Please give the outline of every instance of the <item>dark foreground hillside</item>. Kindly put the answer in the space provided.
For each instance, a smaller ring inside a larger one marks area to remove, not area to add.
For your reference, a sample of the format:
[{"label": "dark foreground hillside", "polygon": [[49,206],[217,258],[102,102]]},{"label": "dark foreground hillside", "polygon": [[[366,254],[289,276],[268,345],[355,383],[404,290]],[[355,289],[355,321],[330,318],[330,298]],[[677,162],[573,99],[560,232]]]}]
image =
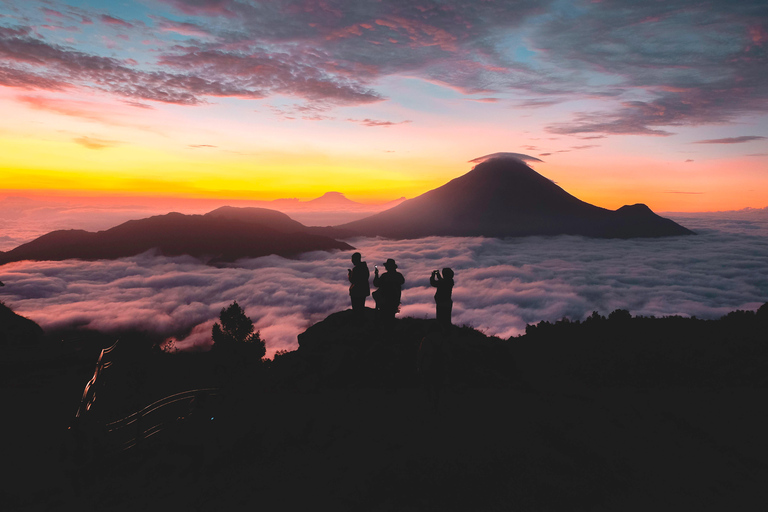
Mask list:
[{"label": "dark foreground hillside", "polygon": [[[736,312],[716,321],[677,318],[633,318],[621,311],[580,322],[540,323],[518,339],[502,340],[462,327],[443,337],[428,320],[404,318],[387,330],[376,325],[371,310],[365,324],[356,324],[349,311],[336,313],[301,334],[299,350],[277,356],[273,362],[242,362],[220,352],[172,355],[140,349],[141,339],[132,340],[135,348],[116,354],[110,401],[150,402],[161,395],[191,388],[215,386],[221,393],[172,420],[166,429],[136,448],[119,454],[105,437],[100,451],[77,455],[66,432],[100,348],[114,340],[83,337],[51,356],[45,354],[55,346],[42,344],[4,364],[3,396],[9,425],[6,461],[15,471],[5,480],[3,501],[11,510],[86,509],[109,510],[474,510],[760,510],[768,497],[768,416],[765,412],[768,395],[768,305],[757,312]],[[442,351],[438,370],[418,358],[418,345],[425,336]],[[425,390],[425,381],[443,385],[436,408]],[[112,410],[131,408],[111,403]]]}]

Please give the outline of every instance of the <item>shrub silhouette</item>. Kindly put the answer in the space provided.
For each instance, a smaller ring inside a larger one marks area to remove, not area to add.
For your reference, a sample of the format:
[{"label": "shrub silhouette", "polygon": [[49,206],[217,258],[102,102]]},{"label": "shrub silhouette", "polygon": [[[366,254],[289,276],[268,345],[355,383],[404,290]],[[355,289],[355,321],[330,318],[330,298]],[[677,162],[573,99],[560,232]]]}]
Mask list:
[{"label": "shrub silhouette", "polygon": [[246,347],[250,356],[261,358],[266,354],[265,344],[258,331],[254,332],[253,322],[245,314],[242,309],[235,300],[231,305],[221,310],[220,315],[221,324],[215,323],[212,329],[212,336],[214,343],[214,349],[221,350],[232,350],[239,352]]},{"label": "shrub silhouette", "polygon": [[628,310],[622,309],[617,309],[612,312],[608,315],[608,320],[614,322],[624,322],[628,321],[632,319],[632,315]]}]

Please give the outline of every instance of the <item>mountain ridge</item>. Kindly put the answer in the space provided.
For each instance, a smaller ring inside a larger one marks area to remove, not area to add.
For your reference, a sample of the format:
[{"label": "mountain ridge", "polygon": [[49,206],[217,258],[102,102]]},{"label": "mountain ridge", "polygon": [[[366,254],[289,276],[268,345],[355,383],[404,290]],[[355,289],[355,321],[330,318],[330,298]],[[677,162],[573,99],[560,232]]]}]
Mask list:
[{"label": "mountain ridge", "polygon": [[512,157],[496,157],[482,161],[469,172],[415,198],[407,200],[392,208],[366,218],[336,226],[336,231],[349,235],[381,236],[398,239],[431,236],[473,236],[510,237],[540,235],[578,235],[600,238],[658,237],[693,234],[690,230],[657,215],[644,205],[628,205],[613,211],[587,203],[570,194],[550,180],[533,170],[520,159]]},{"label": "mountain ridge", "polygon": [[106,230],[95,232],[80,230],[60,230],[51,232],[0,255],[0,264],[24,260],[50,260],[79,259],[86,260],[113,259],[137,255],[153,249],[166,256],[188,255],[204,259],[211,264],[234,261],[241,258],[265,256],[271,254],[289,257],[315,250],[352,250],[350,245],[317,233],[280,212],[266,209],[223,207],[203,215],[187,215],[176,212],[126,222]]}]

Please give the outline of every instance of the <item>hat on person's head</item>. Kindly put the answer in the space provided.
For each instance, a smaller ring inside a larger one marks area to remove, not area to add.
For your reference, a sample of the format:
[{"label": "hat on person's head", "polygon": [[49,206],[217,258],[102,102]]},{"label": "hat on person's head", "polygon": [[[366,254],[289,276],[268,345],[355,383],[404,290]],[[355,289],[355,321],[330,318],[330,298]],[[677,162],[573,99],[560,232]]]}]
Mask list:
[{"label": "hat on person's head", "polygon": [[390,258],[384,263],[384,267],[387,269],[394,269],[398,268],[397,264],[396,264],[394,259]]}]

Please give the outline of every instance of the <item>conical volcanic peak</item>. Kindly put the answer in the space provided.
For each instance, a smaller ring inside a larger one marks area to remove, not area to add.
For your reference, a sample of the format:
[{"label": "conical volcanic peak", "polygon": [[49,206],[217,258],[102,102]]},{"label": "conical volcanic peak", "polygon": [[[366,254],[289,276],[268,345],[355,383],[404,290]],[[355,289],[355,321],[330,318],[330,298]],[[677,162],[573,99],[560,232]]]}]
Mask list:
[{"label": "conical volcanic peak", "polygon": [[361,204],[347,198],[343,193],[332,191],[324,193],[321,197],[305,202],[307,206],[318,207],[348,207],[361,206]]},{"label": "conical volcanic peak", "polygon": [[672,222],[657,216],[649,210],[641,214],[635,206],[615,212],[589,204],[573,196],[523,162],[520,158],[501,155],[485,159],[466,174],[422,195],[373,216],[337,227],[351,234],[397,238],[417,238],[427,236],[484,236],[499,237],[566,234],[613,238],[648,237],[690,234],[688,230]]},{"label": "conical volcanic peak", "polygon": [[336,202],[340,201],[347,202],[347,201],[351,202],[343,193],[334,191],[330,191],[324,193],[321,197],[311,200],[314,201],[321,201]]},{"label": "conical volcanic peak", "polygon": [[569,194],[550,180],[538,173],[519,159],[510,157],[497,157],[484,161],[477,165],[468,173],[433,191],[446,198],[450,196],[457,204],[469,204],[479,209],[492,209],[513,210],[522,212],[531,211],[548,212],[562,210],[566,212],[571,208],[587,206],[595,208]]}]

